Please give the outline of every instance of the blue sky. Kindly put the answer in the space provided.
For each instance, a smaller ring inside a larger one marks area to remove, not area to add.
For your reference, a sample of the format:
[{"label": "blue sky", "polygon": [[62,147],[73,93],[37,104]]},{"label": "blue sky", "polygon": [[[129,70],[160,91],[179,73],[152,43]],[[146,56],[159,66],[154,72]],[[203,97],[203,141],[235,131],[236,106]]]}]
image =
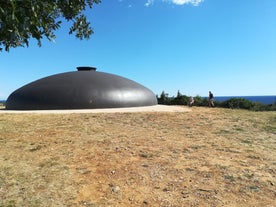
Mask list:
[{"label": "blue sky", "polygon": [[16,48],[6,52],[0,52],[0,99],[6,99],[8,95],[18,88],[32,81],[54,74],[71,71],[75,71],[77,66],[95,66],[100,71],[119,75],[138,82],[152,90],[156,94],[160,94],[163,90],[171,96],[176,96],[178,89],[182,94],[196,96],[207,96],[210,89],[217,96],[260,95],[276,95],[276,0],[270,0],[150,0],[102,0],[101,4],[95,5],[93,9],[86,12],[95,32],[90,39],[81,41],[68,34],[69,25],[65,22],[56,33],[57,37],[54,43],[44,39],[41,47],[36,46],[36,41],[32,40],[28,48]]}]

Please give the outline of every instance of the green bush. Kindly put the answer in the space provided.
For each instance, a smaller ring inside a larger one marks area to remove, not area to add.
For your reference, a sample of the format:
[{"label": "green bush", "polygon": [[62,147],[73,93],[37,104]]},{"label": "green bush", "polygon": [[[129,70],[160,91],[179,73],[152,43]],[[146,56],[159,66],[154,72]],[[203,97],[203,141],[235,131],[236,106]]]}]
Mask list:
[{"label": "green bush", "polygon": [[207,98],[203,98],[199,96],[195,96],[197,97],[194,97],[194,101],[195,101],[194,105],[197,106],[208,106],[208,99]]},{"label": "green bush", "polygon": [[220,102],[219,103],[218,101],[217,106],[225,108],[238,109],[245,109],[255,111],[275,111],[276,109],[276,104],[265,104],[257,102],[252,102],[246,99],[240,98],[232,98],[226,101]]},{"label": "green bush", "polygon": [[172,99],[171,102],[172,105],[187,105],[189,101],[189,97],[184,95],[179,96],[177,97]]},{"label": "green bush", "polygon": [[251,109],[253,105],[254,104],[250,101],[242,98],[231,98],[231,99],[224,101],[220,103],[218,103],[219,106],[224,108],[239,109]]}]

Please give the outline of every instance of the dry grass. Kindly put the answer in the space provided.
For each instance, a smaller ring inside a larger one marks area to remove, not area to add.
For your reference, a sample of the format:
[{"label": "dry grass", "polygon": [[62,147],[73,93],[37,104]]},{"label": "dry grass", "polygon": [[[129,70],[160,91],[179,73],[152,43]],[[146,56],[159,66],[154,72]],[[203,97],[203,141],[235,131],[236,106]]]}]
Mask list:
[{"label": "dry grass", "polygon": [[182,113],[156,112],[130,113],[92,114],[0,114],[0,207],[27,206],[73,206],[172,206],[256,206],[271,207],[276,205],[276,112],[252,112],[241,110],[232,110],[213,108],[202,108],[193,107],[191,111]]}]

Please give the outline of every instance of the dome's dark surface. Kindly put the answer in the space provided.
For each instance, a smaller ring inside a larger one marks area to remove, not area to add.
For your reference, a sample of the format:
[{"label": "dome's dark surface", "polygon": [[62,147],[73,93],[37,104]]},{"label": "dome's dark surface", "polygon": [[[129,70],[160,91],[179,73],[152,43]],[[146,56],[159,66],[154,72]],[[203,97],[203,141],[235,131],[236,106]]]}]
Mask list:
[{"label": "dome's dark surface", "polygon": [[46,77],[30,83],[14,91],[8,98],[6,104],[6,109],[11,110],[39,110],[62,109],[85,109],[108,108],[133,107],[156,105],[157,101],[154,93],[145,87],[131,80],[112,74],[101,72],[96,72],[95,68],[83,67],[79,67],[77,71],[58,74]]}]

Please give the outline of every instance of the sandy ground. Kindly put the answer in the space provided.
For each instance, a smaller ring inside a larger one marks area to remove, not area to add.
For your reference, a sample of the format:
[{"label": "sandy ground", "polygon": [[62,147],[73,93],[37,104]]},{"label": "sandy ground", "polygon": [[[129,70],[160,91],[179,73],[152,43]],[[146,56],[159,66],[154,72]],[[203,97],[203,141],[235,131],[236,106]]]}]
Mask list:
[{"label": "sandy ground", "polygon": [[116,113],[135,112],[181,112],[190,111],[190,109],[186,107],[180,106],[175,106],[159,105],[155,105],[153,106],[136,107],[118,108],[96,109],[87,109],[67,110],[8,110],[2,109],[0,110],[0,114],[3,113],[29,113],[48,114],[52,114],[50,113],[57,114],[61,114],[80,113]]}]

